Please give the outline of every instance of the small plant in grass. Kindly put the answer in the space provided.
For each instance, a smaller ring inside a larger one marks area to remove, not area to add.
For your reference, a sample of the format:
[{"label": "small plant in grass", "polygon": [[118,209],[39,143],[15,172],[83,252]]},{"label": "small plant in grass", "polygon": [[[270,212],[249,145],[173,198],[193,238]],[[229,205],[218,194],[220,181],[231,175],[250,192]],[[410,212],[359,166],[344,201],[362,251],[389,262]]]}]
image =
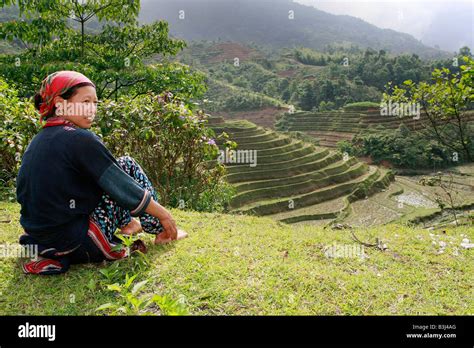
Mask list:
[{"label": "small plant in grass", "polygon": [[114,292],[117,296],[117,301],[114,303],[111,302],[104,304],[97,308],[97,311],[107,311],[113,314],[139,315],[151,315],[156,314],[152,309],[153,305],[157,306],[162,314],[167,315],[185,315],[187,312],[182,303],[176,300],[173,300],[167,296],[141,294],[150,279],[146,279],[135,283],[138,273],[131,276],[127,273],[123,283],[115,283],[106,285],[106,290]]},{"label": "small plant in grass", "polygon": [[[145,287],[150,281],[151,277],[147,274],[150,264],[146,255],[139,250],[135,250],[127,259],[114,262],[108,267],[100,270],[105,279],[98,283],[103,289],[115,293],[116,297],[116,301],[106,303],[98,307],[95,311],[104,312],[116,315],[118,314],[135,315],[155,315],[157,310],[153,310],[153,306],[158,307],[161,314],[166,315],[185,315],[187,312],[182,303],[167,296],[162,296],[154,294],[142,294]],[[113,248],[117,250],[124,247],[131,251],[133,244],[139,239],[135,236],[129,236],[118,234],[116,235],[123,243]],[[89,282],[90,288],[96,288],[96,282],[92,280]]]},{"label": "small plant in grass", "polygon": [[[150,280],[149,278],[138,282],[135,281],[139,275],[138,273],[131,276],[127,272],[123,283],[116,282],[105,286],[106,290],[110,291],[115,293],[117,297],[116,301],[106,303],[97,308],[96,311],[106,311],[112,314],[141,315],[152,315],[157,313],[153,310],[153,306],[157,306],[163,315],[186,315],[187,312],[182,303],[167,296],[163,296],[150,294],[141,294]],[[109,277],[113,280],[116,274],[115,270],[110,273],[105,272]]]}]

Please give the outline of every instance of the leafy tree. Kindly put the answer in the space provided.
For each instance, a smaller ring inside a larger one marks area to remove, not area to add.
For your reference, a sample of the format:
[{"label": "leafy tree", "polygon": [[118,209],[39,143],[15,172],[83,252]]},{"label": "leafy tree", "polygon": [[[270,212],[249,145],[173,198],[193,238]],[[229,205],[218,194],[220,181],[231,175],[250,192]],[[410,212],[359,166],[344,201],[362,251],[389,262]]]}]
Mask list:
[{"label": "leafy tree", "polygon": [[364,157],[369,156],[376,164],[385,161],[396,167],[417,169],[424,168],[441,168],[456,163],[452,160],[450,149],[430,139],[428,135],[424,133],[416,133],[409,130],[405,125],[401,124],[397,130],[385,129],[377,129],[369,130],[356,136],[351,142],[345,141],[338,144],[340,150],[351,155]]},{"label": "leafy tree", "polygon": [[392,91],[384,94],[384,99],[405,103],[419,103],[426,117],[427,127],[438,142],[454,151],[454,157],[457,153],[470,161],[474,159],[472,151],[473,138],[468,125],[468,109],[472,107],[474,99],[474,82],[473,78],[474,68],[474,59],[465,56],[466,64],[460,67],[462,72],[454,74],[447,68],[435,69],[432,74],[433,83],[421,82],[417,84],[410,80],[405,81],[401,87],[395,86]]},{"label": "leafy tree", "polygon": [[[66,1],[62,0],[6,0],[0,6],[18,5],[22,18],[0,24],[0,37],[9,40],[21,40],[25,45],[25,49],[20,55],[7,55],[0,57],[1,63],[0,72],[8,81],[13,82],[18,86],[20,96],[31,96],[38,88],[43,78],[54,71],[66,69],[79,71],[90,77],[96,83],[99,98],[117,98],[122,94],[131,94],[135,96],[149,92],[161,93],[166,89],[186,99],[200,97],[205,92],[204,78],[202,74],[192,72],[188,67],[170,63],[165,60],[166,56],[177,54],[185,45],[185,41],[169,38],[168,24],[162,21],[140,26],[137,21],[140,5],[139,1],[121,0]],[[100,27],[89,34],[86,29],[93,19],[100,22]],[[147,59],[157,56],[162,57],[162,63],[153,65],[146,65]]]}]

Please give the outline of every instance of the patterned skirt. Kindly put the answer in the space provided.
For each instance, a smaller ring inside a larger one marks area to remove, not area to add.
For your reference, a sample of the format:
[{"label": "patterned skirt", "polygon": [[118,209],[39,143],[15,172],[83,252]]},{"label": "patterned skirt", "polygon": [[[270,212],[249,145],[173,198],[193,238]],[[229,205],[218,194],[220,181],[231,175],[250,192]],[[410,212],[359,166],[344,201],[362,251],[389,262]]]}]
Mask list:
[{"label": "patterned skirt", "polygon": [[[131,222],[132,217],[129,210],[122,207],[108,195],[104,192],[99,203],[89,217],[89,227],[83,243],[74,249],[60,252],[54,248],[41,246],[30,235],[25,234],[20,237],[20,244],[30,247],[33,245],[37,246],[38,256],[37,258],[23,264],[23,271],[28,274],[52,275],[66,272],[72,264],[98,262],[105,260],[115,260],[128,257],[130,252],[127,248],[121,247],[120,240],[115,235],[117,228],[123,228]],[[141,167],[134,159],[128,156],[124,156],[117,159],[121,168],[136,181],[138,185],[150,192],[154,200],[158,201],[157,194],[150,181]],[[143,232],[157,235],[164,230],[159,219],[145,213],[139,217]]]}]

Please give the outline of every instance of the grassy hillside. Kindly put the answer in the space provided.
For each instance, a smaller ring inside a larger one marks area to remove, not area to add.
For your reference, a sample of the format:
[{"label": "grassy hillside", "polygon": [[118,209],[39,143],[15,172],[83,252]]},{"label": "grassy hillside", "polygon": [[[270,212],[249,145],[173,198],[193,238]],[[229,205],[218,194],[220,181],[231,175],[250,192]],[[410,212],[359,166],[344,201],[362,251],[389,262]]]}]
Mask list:
[{"label": "grassy hillside", "polygon": [[[389,249],[364,248],[365,257],[330,258],[327,249],[336,246],[357,246],[347,230],[326,230],[312,226],[292,226],[278,223],[268,218],[214,214],[204,214],[173,210],[179,225],[189,232],[189,238],[169,246],[151,246],[147,257],[149,264],[133,282],[133,286],[144,280],[149,280],[143,287],[137,286],[136,298],[160,295],[179,304],[181,311],[196,315],[257,315],[285,314],[350,315],[428,314],[441,315],[454,314],[465,315],[474,313],[472,290],[474,268],[471,251],[459,246],[463,238],[474,239],[474,228],[450,228],[441,234],[395,225],[357,230],[356,235],[360,240],[373,243],[377,236]],[[116,291],[106,289],[111,282],[119,283],[126,273],[132,274],[133,258],[102,265],[76,265],[66,275],[49,277],[27,276],[21,273],[18,259],[4,259],[0,264],[0,314],[15,315],[66,315],[101,314],[108,311],[95,311],[98,307],[107,303],[123,303]],[[1,221],[0,243],[15,243],[22,232],[18,222],[19,205],[0,202]],[[108,281],[104,274],[111,269],[118,270],[118,278]],[[159,307],[150,307],[151,314],[163,314]],[[440,254],[440,241],[447,245]],[[143,236],[148,244],[151,240],[150,236]],[[141,313],[137,310],[130,313]]]}]

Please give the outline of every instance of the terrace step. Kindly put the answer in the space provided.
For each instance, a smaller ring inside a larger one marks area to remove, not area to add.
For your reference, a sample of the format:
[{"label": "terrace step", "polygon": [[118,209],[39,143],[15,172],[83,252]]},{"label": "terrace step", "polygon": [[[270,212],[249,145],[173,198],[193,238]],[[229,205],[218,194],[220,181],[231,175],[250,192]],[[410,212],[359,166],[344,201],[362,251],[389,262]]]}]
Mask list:
[{"label": "terrace step", "polygon": [[286,120],[286,125],[303,124],[332,124],[336,123],[345,124],[359,124],[361,120],[360,118],[326,118],[322,119],[318,118],[305,118],[301,119],[296,119]]},{"label": "terrace step", "polygon": [[339,173],[327,173],[323,170],[317,173],[322,177],[318,178],[311,178],[302,182],[278,186],[272,186],[242,193],[235,196],[232,201],[231,208],[235,209],[248,204],[265,199],[274,198],[285,197],[289,195],[295,195],[307,193],[338,183],[342,183],[348,180],[354,179],[362,175],[368,170],[366,164],[362,163],[357,163],[351,167],[346,161],[336,168],[343,171]]},{"label": "terrace step", "polygon": [[[229,139],[238,143],[239,144],[262,142],[271,140],[275,139],[279,137],[279,134],[269,130],[265,130],[265,131],[259,134],[253,135],[245,135],[243,136],[238,133],[233,134],[229,135]],[[222,143],[224,141],[219,141],[218,144]]]},{"label": "terrace step", "polygon": [[[316,147],[314,145],[300,142],[300,146],[288,148],[279,153],[272,154],[268,155],[262,154],[262,150],[258,151],[258,164],[267,164],[279,162],[284,162],[282,161],[303,157],[316,151]],[[230,169],[234,166],[229,166]]]},{"label": "terrace step", "polygon": [[347,161],[341,160],[319,170],[286,177],[277,179],[261,180],[239,183],[235,185],[238,193],[243,193],[249,191],[270,187],[290,185],[303,182],[310,180],[316,180],[326,177],[324,176],[334,175],[339,173],[358,162],[355,158],[351,157]]},{"label": "terrace step", "polygon": [[[237,151],[256,150],[257,155],[254,168],[248,163],[226,164],[227,172],[225,179],[235,187],[237,193],[231,201],[229,207],[232,212],[266,215],[283,222],[295,223],[301,221],[334,219],[353,201],[387,184],[388,179],[381,176],[381,172],[376,168],[359,161],[355,158],[343,159],[341,154],[307,142],[297,137],[289,136],[264,128],[252,126],[249,122],[232,121],[217,125],[214,129],[217,133],[226,132],[231,140],[237,143]],[[361,113],[326,112],[324,113],[300,113],[291,115],[292,119],[277,121],[277,128],[303,131],[308,135],[319,139],[320,145],[335,147],[338,141],[351,139],[360,129]],[[293,205],[293,209],[289,210],[290,201]]]},{"label": "terrace step", "polygon": [[287,211],[293,206],[295,209],[298,208],[316,204],[326,201],[332,198],[340,197],[351,193],[357,189],[361,183],[365,182],[369,184],[373,183],[380,175],[380,171],[374,167],[370,167],[369,172],[355,179],[342,183],[329,186],[313,191],[313,192],[300,195],[290,195],[284,198],[270,200],[266,200],[240,207],[236,212],[260,215],[269,215]]},{"label": "terrace step", "polygon": [[303,132],[316,131],[326,131],[330,132],[334,131],[354,134],[359,132],[360,128],[342,127],[335,126],[327,127],[321,127],[316,125],[314,126],[296,126],[290,127],[289,126],[288,131],[299,131]]},{"label": "terrace step", "polygon": [[291,143],[292,139],[286,136],[279,136],[276,138],[260,142],[242,143],[237,143],[237,149],[259,150],[263,150],[276,147],[280,147]]},{"label": "terrace step", "polygon": [[242,165],[230,166],[227,171],[232,174],[239,173],[249,172],[253,172],[258,166],[258,171],[265,170],[275,170],[283,168],[293,167],[294,166],[311,162],[318,160],[328,155],[328,149],[321,149],[302,157],[299,157],[284,161],[262,164],[258,164],[258,154],[257,157],[257,166],[252,168],[247,165]]},{"label": "terrace step", "polygon": [[270,156],[278,154],[284,152],[289,152],[304,147],[305,143],[303,141],[295,140],[291,140],[293,141],[289,143],[279,147],[274,147],[266,149],[262,149],[258,151],[258,155],[259,157]]},{"label": "terrace step", "polygon": [[341,159],[342,155],[338,153],[329,153],[326,157],[307,163],[287,168],[267,170],[258,170],[258,167],[253,167],[257,169],[255,170],[242,173],[229,174],[225,177],[227,181],[231,183],[251,181],[276,179],[309,172],[310,171],[315,171],[324,167]]},{"label": "terrace step", "polygon": [[343,112],[339,111],[325,112],[312,112],[309,111],[305,112],[301,112],[290,114],[285,114],[284,117],[296,118],[307,117],[316,117],[314,118],[321,117],[356,117],[360,117],[362,113],[358,112]]}]

